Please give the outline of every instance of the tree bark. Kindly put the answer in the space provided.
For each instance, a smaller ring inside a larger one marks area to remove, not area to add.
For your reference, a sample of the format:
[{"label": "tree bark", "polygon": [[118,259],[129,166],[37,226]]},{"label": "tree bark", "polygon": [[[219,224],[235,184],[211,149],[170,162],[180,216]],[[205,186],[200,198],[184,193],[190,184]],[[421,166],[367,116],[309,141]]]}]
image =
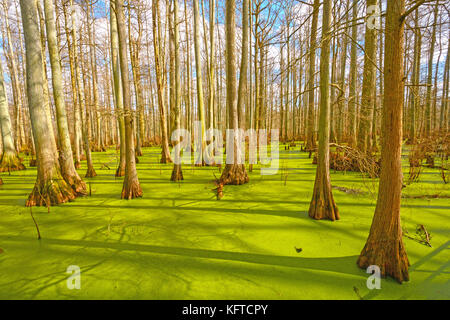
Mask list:
[{"label": "tree bark", "polygon": [[419,88],[420,74],[420,66],[422,38],[420,29],[419,28],[419,13],[417,9],[415,12],[415,25],[416,29],[414,31],[414,54],[412,76],[412,82],[413,86],[410,90],[410,99],[409,122],[409,137],[408,142],[415,145],[416,139],[416,113],[419,108],[420,104]]},{"label": "tree bark", "polygon": [[433,68],[434,56],[436,37],[436,31],[438,15],[438,8],[439,4],[437,1],[435,5],[434,17],[434,21],[432,29],[431,38],[430,48],[428,60],[427,86],[426,94],[425,111],[425,136],[428,137],[430,136],[432,130],[434,130],[433,125],[433,119],[431,107],[432,101],[432,86]]},{"label": "tree bark", "polygon": [[308,124],[307,128],[306,149],[308,151],[313,151],[316,146],[315,121],[315,111],[314,113],[315,99],[314,89],[315,83],[315,76],[316,42],[318,18],[319,16],[320,0],[314,0],[313,9],[313,15],[311,27],[310,40],[309,67],[309,82],[308,113]]},{"label": "tree bark", "polygon": [[322,43],[320,61],[320,112],[318,158],[318,163],[313,195],[310,205],[309,212],[310,217],[317,220],[328,219],[332,221],[339,220],[340,216],[332,194],[330,173],[329,170],[329,149],[330,127],[330,94],[329,90],[330,72],[329,68],[330,60],[330,39],[331,35],[330,31],[331,21],[331,2],[326,0],[323,4],[322,33]]},{"label": "tree bark", "polygon": [[[361,114],[358,135],[358,149],[364,152],[368,152],[371,145],[371,124],[375,97],[373,88],[376,86],[376,76],[377,30],[369,25],[369,23],[366,23],[365,38],[365,50],[364,61],[363,82],[362,93]],[[374,6],[378,6],[378,0],[367,0],[367,8]]]},{"label": "tree bark", "polygon": [[82,135],[84,146],[87,165],[87,171],[85,177],[90,178],[94,177],[97,175],[93,166],[92,157],[90,147],[89,122],[87,118],[86,111],[88,107],[86,98],[84,90],[85,88],[82,78],[82,69],[79,62],[81,62],[82,58],[81,51],[80,49],[80,57],[78,58],[77,50],[77,46],[76,17],[76,10],[72,0],[70,0],[71,8],[72,32],[72,41],[74,49],[75,55],[74,54],[75,74],[78,91],[78,99],[80,115],[81,127]]},{"label": "tree bark", "polygon": [[158,0],[153,0],[152,5],[152,20],[153,42],[154,50],[157,87],[158,102],[160,113],[160,126],[162,138],[162,144],[161,163],[168,163],[172,162],[170,155],[169,147],[167,126],[166,117],[166,111],[164,93],[163,68],[163,63],[161,55],[160,40],[161,42],[159,23],[159,4]]},{"label": "tree bark", "polygon": [[70,140],[68,123],[67,119],[65,102],[64,98],[63,81],[60,62],[61,61],[57,42],[57,36],[54,15],[54,8],[52,0],[44,0],[44,9],[46,24],[48,47],[51,65],[53,93],[56,109],[58,134],[60,150],[60,160],[61,172],[64,179],[72,188],[77,195],[86,195],[86,185],[80,177],[77,172],[74,165],[72,148]]},{"label": "tree bark", "polygon": [[405,9],[405,0],[388,0],[387,5],[385,33],[386,31],[384,69],[385,91],[383,110],[382,129],[381,171],[377,203],[369,236],[357,262],[358,266],[364,269],[371,265],[376,265],[380,267],[382,276],[391,276],[399,282],[409,281],[408,271],[409,263],[402,239],[402,231],[400,215],[402,184],[401,150],[402,144],[402,120],[404,81],[403,59],[404,49],[404,19],[400,19]]},{"label": "tree bark", "polygon": [[[226,0],[226,38],[227,66],[226,71],[227,93],[227,110],[229,114],[230,124],[229,129],[234,129],[236,133],[239,128],[238,109],[236,93],[236,67],[237,61],[235,51],[236,34],[235,19],[235,15],[236,5],[235,0]],[[221,185],[241,185],[249,182],[249,178],[244,164],[240,164],[241,157],[237,134],[235,134],[234,142],[234,160],[232,164],[227,163],[225,168],[221,176],[220,181]],[[241,50],[248,50],[248,46],[243,46]],[[243,33],[248,28],[243,27]],[[240,63],[245,63],[242,59]]]},{"label": "tree bark", "polygon": [[119,50],[119,41],[117,27],[117,22],[115,6],[115,1],[113,0],[110,3],[111,12],[110,10],[111,54],[114,88],[115,108],[119,129],[120,158],[118,167],[115,174],[116,177],[121,177],[125,175],[126,160],[125,137],[125,127],[123,107],[123,94],[120,71]]},{"label": "tree bark", "polygon": [[2,148],[3,152],[1,157],[0,166],[0,172],[7,172],[20,170],[24,170],[25,168],[17,154],[14,143],[13,132],[9,113],[8,102],[4,82],[3,73],[3,69],[0,60],[0,126],[2,138]]},{"label": "tree bark", "polygon": [[126,43],[127,39],[124,18],[123,5],[123,0],[115,0],[116,8],[117,25],[119,44],[119,55],[123,95],[124,118],[125,124],[125,135],[126,161],[125,174],[121,198],[123,199],[130,200],[138,197],[142,197],[143,193],[139,181],[136,168],[136,162],[134,141],[133,132],[133,118],[131,107],[131,99],[129,78],[128,63],[127,47]]},{"label": "tree bark", "polygon": [[357,36],[358,38],[357,29],[357,0],[353,0],[352,29],[351,35],[352,41],[351,49],[350,76],[349,92],[348,113],[349,120],[348,137],[349,146],[355,147],[357,143],[356,139],[357,135],[357,94]]},{"label": "tree bark", "polygon": [[200,22],[199,7],[198,0],[193,0],[194,16],[194,41],[196,73],[197,93],[197,101],[199,120],[201,124],[201,150],[199,150],[202,158],[201,165],[205,165],[208,154],[205,152],[206,148],[206,138],[205,134],[206,130],[205,116],[204,99],[203,87],[202,74],[202,67],[200,47]]},{"label": "tree bark", "polygon": [[57,153],[51,140],[53,136],[48,134],[52,128],[48,121],[44,100],[43,75],[42,61],[43,61],[39,27],[36,2],[34,1],[20,0],[22,20],[25,38],[27,73],[27,80],[28,104],[36,149],[37,161],[37,178],[35,186],[26,203],[27,206],[50,206],[69,201],[75,198],[72,188],[66,183],[61,174]]},{"label": "tree bark", "polygon": [[[174,26],[173,30],[174,44],[174,53],[175,71],[174,75],[175,85],[175,96],[174,115],[175,117],[174,121],[176,130],[180,130],[181,128],[180,112],[181,102],[180,72],[179,32],[178,9],[178,0],[173,0],[174,5],[173,10],[173,18]],[[175,163],[174,166],[171,178],[171,181],[177,181],[184,180],[182,171],[181,162],[179,158],[179,164]],[[182,141],[177,141],[173,143],[176,144]]]}]

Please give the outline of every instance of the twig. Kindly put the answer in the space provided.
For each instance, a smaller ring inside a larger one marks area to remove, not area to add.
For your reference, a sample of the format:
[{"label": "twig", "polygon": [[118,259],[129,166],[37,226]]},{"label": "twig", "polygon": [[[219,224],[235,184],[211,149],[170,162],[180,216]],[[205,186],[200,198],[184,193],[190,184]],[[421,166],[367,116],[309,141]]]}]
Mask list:
[{"label": "twig", "polygon": [[39,228],[37,223],[33,215],[32,211],[32,207],[30,205],[30,214],[35,225],[37,232],[38,236],[38,240],[42,239],[41,238],[41,236]]}]

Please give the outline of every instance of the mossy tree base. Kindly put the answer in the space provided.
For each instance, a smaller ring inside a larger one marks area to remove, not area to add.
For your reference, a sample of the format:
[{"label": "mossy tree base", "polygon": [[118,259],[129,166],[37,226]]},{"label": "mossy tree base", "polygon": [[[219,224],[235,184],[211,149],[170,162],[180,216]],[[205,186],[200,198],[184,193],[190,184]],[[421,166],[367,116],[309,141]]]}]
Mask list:
[{"label": "mossy tree base", "polygon": [[97,174],[95,170],[91,165],[90,168],[89,166],[85,176],[87,178],[92,178],[97,176]]},{"label": "mossy tree base", "polygon": [[382,277],[390,276],[400,283],[404,281],[409,281],[409,277],[408,268],[410,264],[401,238],[395,239],[386,235],[379,241],[374,241],[369,238],[357,261],[357,265],[361,268],[366,269],[371,265],[375,265],[380,268]]},{"label": "mossy tree base", "polygon": [[103,145],[93,144],[91,143],[90,151],[91,150],[93,152],[106,152],[107,150],[107,148]]},{"label": "mossy tree base", "polygon": [[2,156],[0,164],[0,172],[7,172],[24,170],[26,169],[21,160],[16,154],[4,153]]},{"label": "mossy tree base", "polygon": [[29,163],[29,167],[36,167],[37,165],[37,160],[35,159],[30,159]]},{"label": "mossy tree base", "polygon": [[76,197],[71,187],[62,179],[55,179],[42,183],[39,181],[37,181],[26,203],[26,207],[39,206],[43,206],[47,207],[56,205],[70,201],[74,200]]},{"label": "mossy tree base", "polygon": [[64,173],[64,179],[74,192],[76,196],[83,196],[87,195],[87,187],[85,182],[77,175],[65,175]]},{"label": "mossy tree base", "polygon": [[245,165],[241,164],[227,164],[222,174],[220,179],[220,183],[223,185],[241,185],[245,184],[249,182],[249,177],[246,170]]},{"label": "mossy tree base", "polygon": [[129,200],[136,198],[142,197],[143,196],[143,192],[141,188],[138,180],[134,179],[125,179],[123,187],[121,197],[122,199]]},{"label": "mossy tree base", "polygon": [[124,177],[125,175],[125,164],[121,165],[120,164],[116,171],[115,176],[116,177]]},{"label": "mossy tree base", "polygon": [[182,171],[181,165],[174,165],[174,167],[172,172],[171,179],[170,180],[174,182],[185,180],[184,179]]},{"label": "mossy tree base", "polygon": [[330,183],[326,184],[327,182],[316,181],[313,196],[310,204],[309,213],[310,217],[316,220],[329,220],[334,221],[340,219],[339,212],[334,200]]},{"label": "mossy tree base", "polygon": [[172,163],[173,162],[170,156],[170,155],[167,154],[163,151],[161,154],[161,158],[160,162],[161,164],[165,164]]}]

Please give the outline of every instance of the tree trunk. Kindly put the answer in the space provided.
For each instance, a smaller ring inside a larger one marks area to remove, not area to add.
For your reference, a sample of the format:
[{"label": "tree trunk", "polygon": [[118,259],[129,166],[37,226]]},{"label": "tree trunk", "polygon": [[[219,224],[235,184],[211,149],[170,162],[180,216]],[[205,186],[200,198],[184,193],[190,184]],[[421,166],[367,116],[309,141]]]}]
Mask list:
[{"label": "tree trunk", "polygon": [[329,68],[330,60],[330,37],[331,15],[331,1],[324,1],[323,8],[322,43],[320,61],[320,106],[318,160],[314,190],[309,210],[309,216],[315,220],[328,219],[334,221],[339,219],[339,213],[333,197],[331,186],[331,181],[329,169],[329,149],[330,127],[330,94],[329,90],[330,72]]},{"label": "tree trunk", "polygon": [[351,51],[350,73],[349,96],[348,108],[349,124],[348,141],[350,146],[354,147],[356,144],[357,130],[356,132],[357,124],[356,125],[357,117],[357,36],[358,38],[357,29],[357,0],[353,0],[352,31],[351,36],[352,40]]},{"label": "tree trunk", "polygon": [[24,170],[25,166],[21,162],[20,158],[19,158],[15,148],[13,136],[13,132],[9,112],[8,102],[6,94],[5,85],[4,87],[3,69],[0,60],[0,126],[2,137],[2,146],[3,152],[1,157],[0,166],[0,172],[7,172],[20,170]]},{"label": "tree trunk", "polygon": [[97,175],[93,166],[92,157],[90,147],[89,129],[88,128],[90,121],[86,118],[87,102],[85,98],[84,85],[82,79],[82,69],[79,62],[83,61],[82,60],[82,52],[80,49],[80,57],[76,52],[77,48],[76,15],[76,10],[73,4],[73,0],[71,0],[71,9],[72,31],[72,41],[74,49],[75,55],[74,54],[75,74],[78,91],[78,99],[80,115],[81,127],[84,146],[86,159],[87,163],[87,171],[85,177],[89,178],[94,177]]},{"label": "tree trunk", "polygon": [[450,46],[448,46],[447,51],[446,61],[444,69],[444,84],[442,98],[440,118],[440,126],[439,126],[441,131],[446,132],[448,131],[448,101],[450,76],[450,72],[449,68],[450,66]]},{"label": "tree trunk", "polygon": [[166,111],[164,93],[163,66],[162,68],[163,63],[161,55],[160,41],[161,39],[160,35],[159,16],[159,7],[158,0],[153,0],[152,5],[152,20],[153,42],[154,49],[155,63],[157,86],[158,102],[160,113],[160,126],[162,138],[162,144],[161,163],[168,163],[172,162],[170,155],[169,147],[166,117]]},{"label": "tree trunk", "polygon": [[[16,149],[18,152],[22,149],[23,135],[24,135],[23,128],[21,128],[20,117],[22,110],[23,106],[22,97],[22,92],[21,87],[19,81],[19,73],[16,60],[16,56],[13,51],[13,47],[11,34],[11,30],[9,25],[8,8],[7,2],[8,1],[4,0],[3,4],[5,15],[5,21],[6,35],[8,46],[9,63],[11,72],[11,83],[13,92],[13,96],[15,107],[15,124],[16,130],[15,137]],[[5,160],[9,161],[13,160],[9,154],[5,159]],[[0,163],[0,172],[2,166]],[[17,170],[17,166],[15,170]],[[11,160],[7,159],[10,158]]]},{"label": "tree trunk", "polygon": [[[178,0],[174,0],[173,15],[174,29],[173,27],[174,49],[175,71],[174,75],[175,85],[174,91],[175,93],[174,118],[175,128],[173,129],[180,130],[181,128],[180,110],[181,106],[181,97],[180,74],[180,54],[179,49],[180,45],[179,42],[178,9]],[[181,159],[178,159],[178,163],[175,162],[171,178],[171,181],[179,181],[184,179],[181,166]],[[175,141],[174,145],[181,142],[182,141]]]},{"label": "tree trunk", "polygon": [[307,128],[306,151],[313,151],[316,146],[315,121],[315,114],[314,109],[315,101],[315,97],[314,93],[315,89],[315,76],[316,42],[318,18],[319,16],[320,0],[314,0],[313,9],[313,15],[311,27],[310,42],[309,65],[309,82],[308,113],[308,124]]},{"label": "tree trunk", "polygon": [[419,13],[417,9],[415,12],[415,17],[414,42],[414,54],[412,76],[412,84],[413,86],[410,90],[410,99],[409,122],[409,143],[414,144],[416,143],[416,113],[419,108],[420,104],[419,88],[420,74],[421,45],[422,38],[420,29],[419,28]]},{"label": "tree trunk", "polygon": [[431,106],[432,102],[432,86],[433,68],[434,56],[436,37],[436,33],[438,14],[438,8],[439,4],[437,1],[435,5],[433,28],[432,26],[431,41],[430,48],[428,60],[427,86],[426,94],[425,111],[425,133],[426,137],[430,136],[432,130],[434,130],[433,126]]},{"label": "tree trunk", "polygon": [[249,0],[243,0],[242,5],[242,52],[238,92],[238,105],[237,105],[239,116],[239,128],[245,129],[244,105],[247,98],[246,96],[247,88],[247,79],[249,48]]},{"label": "tree trunk", "polygon": [[56,29],[54,17],[54,9],[52,0],[44,0],[44,8],[46,24],[48,47],[51,65],[53,93],[56,109],[58,134],[60,150],[60,160],[61,172],[64,179],[72,188],[77,195],[86,195],[86,185],[76,171],[73,160],[73,154],[70,140],[68,123],[67,119],[65,102],[64,98],[63,81],[60,62],[61,61],[57,44]]},{"label": "tree trunk", "polygon": [[96,124],[95,129],[95,151],[100,152],[107,151],[103,144],[102,133],[101,127],[103,122],[99,102],[98,76],[97,67],[96,54],[96,50],[95,31],[92,30],[91,25],[91,20],[95,27],[95,18],[92,12],[92,3],[86,6],[86,15],[87,21],[86,21],[88,37],[89,54],[89,60],[91,68],[92,76],[93,103],[94,111],[93,115],[95,115]]},{"label": "tree trunk", "polygon": [[380,267],[382,276],[391,276],[399,282],[409,281],[408,271],[409,263],[402,239],[402,230],[400,216],[402,181],[401,153],[402,141],[402,118],[404,83],[403,59],[404,49],[404,22],[402,18],[405,8],[405,0],[388,0],[387,5],[385,33],[386,31],[384,68],[385,92],[383,110],[382,129],[381,171],[377,203],[369,236],[357,262],[358,266],[364,269],[371,265],[376,265]]},{"label": "tree trunk", "polygon": [[136,135],[136,156],[143,156],[142,148],[144,141],[144,100],[142,88],[142,79],[140,67],[140,63],[139,52],[141,42],[142,32],[141,9],[138,5],[135,10],[137,15],[137,39],[133,39],[131,29],[131,15],[130,13],[128,26],[129,34],[129,47],[131,64],[132,68],[134,89],[135,94],[137,126]]},{"label": "tree trunk", "polygon": [[[205,117],[204,98],[203,89],[202,72],[202,68],[200,46],[200,21],[198,0],[194,0],[194,40],[195,57],[196,65],[196,72],[197,94],[197,99],[199,119],[201,123],[201,150],[198,151],[201,155],[201,164],[198,158],[196,161],[200,165],[204,165],[208,156],[209,155],[205,152],[206,148],[206,139],[205,134],[206,130]],[[207,162],[210,163],[210,161]]]},{"label": "tree trunk", "polygon": [[58,160],[58,156],[52,141],[53,137],[48,134],[52,128],[49,123],[45,107],[43,81],[44,78],[42,64],[43,59],[40,39],[39,23],[38,19],[36,2],[32,1],[20,0],[23,27],[25,36],[27,75],[27,80],[28,104],[36,149],[37,161],[37,178],[35,186],[26,203],[27,206],[50,206],[69,201],[75,198],[73,190],[65,181],[62,176]]},{"label": "tree trunk", "polygon": [[81,151],[81,138],[80,119],[80,115],[78,99],[78,92],[76,76],[75,63],[75,49],[69,35],[71,33],[69,28],[69,24],[67,14],[66,6],[62,6],[63,10],[67,43],[67,47],[69,55],[69,60],[71,80],[72,97],[73,117],[73,141],[75,161],[74,165],[76,169],[81,169],[81,159],[80,155]]},{"label": "tree trunk", "polygon": [[[362,95],[361,114],[358,135],[358,149],[364,152],[368,151],[371,144],[371,124],[375,97],[373,88],[376,86],[376,76],[377,30],[367,23],[366,22],[365,39],[365,48],[364,63],[363,80]],[[378,0],[367,0],[367,6],[368,10],[372,6],[378,6]]]},{"label": "tree trunk", "polygon": [[117,28],[117,21],[114,1],[110,1],[111,13],[110,12],[111,48],[111,55],[113,75],[115,104],[116,117],[118,121],[119,131],[120,155],[119,164],[115,174],[116,177],[121,177],[125,175],[126,160],[125,139],[125,126],[123,110],[123,94],[120,71],[119,50],[119,42]]},{"label": "tree trunk", "polygon": [[[234,129],[235,133],[239,130],[238,107],[236,93],[236,63],[237,65],[235,50],[236,37],[235,16],[236,5],[235,0],[226,0],[226,41],[227,63],[226,73],[227,89],[227,110],[229,114],[230,124],[229,129]],[[233,143],[234,145],[234,158],[231,164],[228,160],[219,182],[223,185],[241,185],[249,182],[249,178],[244,164],[241,164],[241,155],[240,153],[241,149],[239,145],[237,134],[236,133]],[[248,50],[248,46],[242,46],[242,50]],[[244,24],[243,31],[244,33],[247,28]],[[246,58],[240,62],[245,63]],[[242,96],[240,101],[243,101]]]},{"label": "tree trunk", "polygon": [[134,142],[133,131],[133,118],[131,107],[131,99],[128,66],[127,43],[126,45],[127,38],[124,20],[123,4],[123,0],[115,0],[118,36],[119,42],[119,55],[121,75],[123,94],[123,101],[125,128],[125,139],[126,161],[125,174],[121,198],[123,199],[130,200],[138,197],[142,197],[143,193],[139,181],[136,168],[136,162]]}]

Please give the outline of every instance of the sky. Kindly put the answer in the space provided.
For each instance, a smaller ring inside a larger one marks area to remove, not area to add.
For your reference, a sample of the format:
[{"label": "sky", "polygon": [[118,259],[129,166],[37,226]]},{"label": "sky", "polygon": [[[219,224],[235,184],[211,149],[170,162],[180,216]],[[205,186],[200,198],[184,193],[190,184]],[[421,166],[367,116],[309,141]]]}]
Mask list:
[{"label": "sky", "polygon": [[[109,1],[98,0],[94,6],[95,24],[94,29],[98,48],[97,53],[97,60],[106,63],[103,45],[108,37],[109,9],[105,10],[105,5],[109,7]],[[439,67],[442,71],[445,61],[445,55],[447,51],[449,35],[449,18],[447,14],[439,17],[440,30],[434,57],[434,67],[439,62]],[[219,7],[217,14],[216,39],[217,54],[224,52],[225,33],[224,14],[224,0],[217,0]],[[301,23],[304,27],[297,32],[305,33],[305,27],[309,28],[309,21],[303,25],[311,12],[311,6],[295,1],[294,7],[295,17],[291,29],[295,30]],[[280,32],[286,21],[285,13],[287,1],[263,0],[263,6],[271,4],[271,12],[280,11],[273,28],[273,33]],[[273,60],[275,70],[279,71],[280,46],[276,41],[268,47],[269,60]],[[241,0],[237,0],[237,37],[236,48],[240,53],[241,41]],[[183,20],[180,26],[180,41],[183,48],[186,42],[184,18],[184,2],[180,0],[179,17]],[[432,11],[429,5],[424,5],[421,9],[420,25],[426,26],[432,19],[432,15],[427,13]],[[9,0],[10,6],[8,14],[13,31],[13,36],[17,31],[15,22],[17,18],[13,1]],[[426,75],[428,59],[428,47],[424,44],[422,50],[422,56],[421,65],[422,75]],[[150,42],[152,41],[151,24],[151,10],[147,11],[148,29],[144,22],[144,30],[143,39],[147,39],[146,32]],[[4,69],[6,84],[10,82],[8,70],[4,57],[3,46],[0,46],[0,55]],[[153,67],[153,49],[151,47],[148,58],[144,49],[142,55],[143,63]],[[83,16],[83,10],[77,5],[77,15],[78,27],[84,25],[86,20]],[[193,19],[192,0],[189,0],[187,6],[188,16],[191,21],[191,33]],[[358,35],[358,43],[364,47],[363,26],[359,26]],[[358,16],[362,17],[365,13],[365,6],[363,1],[359,1],[358,10]],[[335,1],[336,10],[347,10],[344,1]],[[160,1],[161,21],[164,25],[165,1]],[[207,0],[204,2],[207,30],[208,24],[209,4]],[[363,50],[358,50],[359,67],[362,68],[363,62]],[[429,37],[429,28],[422,28],[422,33],[425,38]],[[319,20],[318,39],[320,39],[321,27],[321,12],[319,12]],[[194,65],[194,58],[193,45],[191,45],[191,65]],[[206,58],[206,52],[203,41],[201,41],[201,51]],[[406,44],[407,49],[411,50],[412,36]],[[152,0],[142,0],[150,9]],[[3,12],[0,16],[0,25],[4,25],[4,15]],[[261,15],[267,19],[268,9]],[[221,42],[219,47],[217,33],[220,34]],[[63,54],[63,59],[67,65],[67,55]],[[200,29],[201,36],[203,36],[203,25]],[[0,43],[3,44],[3,39],[0,34]],[[439,60],[440,47],[443,50]],[[413,23],[411,19],[407,19],[409,24]],[[305,0],[311,4],[314,0]],[[61,43],[65,43],[64,34]],[[69,72],[66,64],[65,72]],[[443,70],[438,76],[442,77]],[[320,54],[320,50],[317,50],[316,54]]]}]

